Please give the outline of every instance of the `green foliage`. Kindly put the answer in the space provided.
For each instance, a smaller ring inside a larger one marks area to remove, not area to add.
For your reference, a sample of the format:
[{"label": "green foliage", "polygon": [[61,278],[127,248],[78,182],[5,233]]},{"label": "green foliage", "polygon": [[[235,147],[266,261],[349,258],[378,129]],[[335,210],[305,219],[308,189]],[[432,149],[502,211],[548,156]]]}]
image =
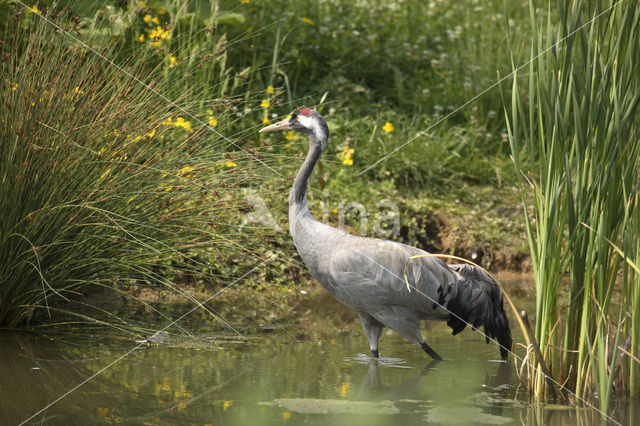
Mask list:
[{"label": "green foliage", "polygon": [[[304,103],[319,109],[328,120],[332,131],[331,144],[312,182],[311,206],[336,225],[335,207],[356,200],[371,212],[370,223],[384,219],[386,211],[375,208],[380,202],[397,202],[405,227],[398,238],[411,243],[432,244],[425,217],[435,214],[427,198],[438,197],[451,213],[467,216],[474,185],[510,185],[514,173],[504,171],[506,142],[503,118],[497,113],[498,92],[491,92],[407,145],[361,177],[357,174],[411,139],[496,80],[496,71],[507,73],[510,60],[504,34],[507,27],[518,44],[518,18],[527,12],[519,5],[510,12],[513,23],[501,19],[502,2],[437,4],[418,1],[376,4],[364,1],[330,2],[190,2],[166,0],[104,4],[82,1],[54,6],[52,2],[37,2],[35,13],[15,2],[4,2],[0,8],[2,35],[2,112],[0,222],[0,247],[7,255],[0,259],[0,324],[15,325],[29,319],[42,319],[59,311],[88,302],[82,299],[98,286],[129,297],[146,285],[191,297],[182,288],[186,282],[212,292],[212,287],[228,284],[274,254],[279,259],[258,268],[245,285],[260,287],[304,282],[306,278],[288,236],[258,223],[244,223],[251,210],[244,190],[256,190],[281,228],[286,229],[287,192],[306,151],[305,139],[266,139],[255,130]],[[351,211],[343,217],[349,230],[372,235],[372,229],[358,229],[358,216]],[[497,233],[496,229],[470,234],[471,242]],[[95,306],[87,306],[86,318],[96,316]]]},{"label": "green foliage", "polygon": [[[382,109],[392,109],[408,115],[444,114],[490,85],[496,78],[496,71],[506,75],[510,70],[508,52],[504,37],[508,24],[516,39],[521,29],[515,24],[527,13],[525,7],[519,5],[510,10],[510,22],[505,23],[502,14],[503,1],[465,3],[453,2],[444,3],[416,1],[401,2],[337,1],[314,2],[302,0],[294,3],[253,1],[241,8],[252,28],[248,39],[236,47],[244,52],[230,59],[240,67],[255,65],[256,53],[266,50],[265,58],[257,60],[267,65],[272,52],[278,56],[277,66],[265,77],[264,85],[288,81],[289,98],[319,97],[327,91],[343,111],[369,113]],[[465,109],[457,120],[474,115],[477,120],[502,120],[494,113],[499,102],[499,93],[493,92],[484,97],[474,110]],[[277,27],[279,36],[274,46],[273,34]],[[294,101],[288,108],[297,106]]]},{"label": "green foliage", "polygon": [[[229,267],[205,271],[199,253],[206,250],[239,250],[250,256],[250,242],[243,242],[244,235],[236,235],[231,212],[245,204],[234,189],[245,178],[228,167],[225,155],[229,141],[199,124],[209,119],[207,111],[186,110],[175,104],[169,104],[160,96],[167,87],[163,78],[148,81],[148,87],[139,82],[148,58],[143,54],[117,67],[99,57],[118,57],[118,44],[96,54],[67,40],[45,21],[35,20],[22,29],[19,19],[9,29],[10,37],[1,46],[2,61],[0,166],[0,324],[13,326],[35,315],[49,315],[59,309],[61,300],[75,300],[82,305],[81,296],[96,286],[110,287],[117,291],[135,282],[173,287],[169,280],[176,274],[200,274],[213,281],[229,273]],[[74,21],[73,15],[63,12],[52,17],[61,26]],[[245,163],[245,173],[251,173],[250,157]],[[222,109],[217,115],[222,121],[228,112]],[[83,41],[89,46],[93,40],[89,38]]]},{"label": "green foliage", "polygon": [[[640,102],[640,37],[637,24],[640,13],[633,3],[621,3],[611,10],[600,4],[591,10],[582,2],[563,1],[560,8],[560,24],[554,25],[549,17],[545,25],[536,21],[536,10],[531,2],[531,24],[533,39],[530,56],[532,63],[527,84],[514,83],[511,110],[508,114],[510,142],[517,173],[533,186],[534,196],[531,202],[536,215],[528,217],[527,228],[537,289],[536,336],[547,364],[558,382],[565,383],[582,399],[597,395],[601,409],[607,413],[615,384],[629,384],[633,394],[637,397],[637,363],[620,354],[620,346],[637,357],[638,346],[631,348],[632,336],[638,336],[638,322],[632,319],[640,304],[636,289],[638,275],[625,262],[625,258],[638,259],[638,162],[640,158],[638,106]],[[543,395],[545,388],[545,379],[538,369],[529,380],[535,395]],[[622,245],[626,252],[616,249],[616,244]],[[567,291],[566,299],[559,296]]]}]

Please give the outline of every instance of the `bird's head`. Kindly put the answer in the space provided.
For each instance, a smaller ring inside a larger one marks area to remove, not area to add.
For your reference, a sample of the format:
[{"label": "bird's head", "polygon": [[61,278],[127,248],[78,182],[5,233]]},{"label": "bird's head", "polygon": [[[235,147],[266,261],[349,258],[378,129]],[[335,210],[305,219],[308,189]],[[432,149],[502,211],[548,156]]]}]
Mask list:
[{"label": "bird's head", "polygon": [[292,113],[290,117],[263,128],[259,131],[260,133],[277,131],[290,130],[306,133],[310,140],[311,144],[317,143],[323,151],[326,147],[326,145],[329,134],[328,126],[324,119],[316,110],[308,108],[302,108]]}]

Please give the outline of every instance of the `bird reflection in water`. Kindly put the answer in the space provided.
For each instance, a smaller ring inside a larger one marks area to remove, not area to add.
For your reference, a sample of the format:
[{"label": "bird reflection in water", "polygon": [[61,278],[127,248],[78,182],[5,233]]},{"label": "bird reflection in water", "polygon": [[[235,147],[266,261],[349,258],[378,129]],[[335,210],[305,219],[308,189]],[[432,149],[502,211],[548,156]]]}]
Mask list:
[{"label": "bird reflection in water", "polygon": [[369,364],[367,372],[363,380],[357,399],[373,401],[390,400],[390,401],[402,399],[419,399],[420,384],[423,378],[439,364],[440,360],[433,360],[421,370],[408,379],[397,385],[390,386],[383,383],[379,373],[379,363],[377,359],[373,359]]},{"label": "bird reflection in water", "polygon": [[[392,385],[385,384],[381,378],[380,369],[386,365],[375,359],[370,362],[356,399],[376,403],[388,402],[401,413],[425,413],[426,419],[430,419],[436,422],[455,423],[459,420],[464,423],[471,422],[482,419],[489,421],[507,421],[512,414],[513,400],[507,396],[510,387],[512,368],[507,362],[499,362],[494,374],[487,371],[484,381],[477,388],[461,392],[457,397],[439,392],[434,395],[422,381],[428,374],[433,373],[440,367],[445,367],[440,360],[434,360],[412,376],[398,384]],[[434,376],[433,380],[437,383],[441,379]],[[458,408],[452,411],[453,405]]]}]

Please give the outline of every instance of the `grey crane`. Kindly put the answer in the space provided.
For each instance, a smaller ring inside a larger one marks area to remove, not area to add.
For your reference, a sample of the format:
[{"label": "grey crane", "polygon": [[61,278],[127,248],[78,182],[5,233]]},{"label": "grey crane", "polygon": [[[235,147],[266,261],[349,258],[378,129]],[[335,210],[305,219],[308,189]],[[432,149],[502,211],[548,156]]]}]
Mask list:
[{"label": "grey crane", "polygon": [[289,217],[290,233],[299,254],[315,279],[338,300],[358,314],[374,358],[379,357],[378,342],[384,327],[392,329],[404,337],[417,344],[434,359],[442,359],[423,339],[419,331],[418,320],[425,319],[446,321],[456,335],[469,323],[474,329],[484,325],[487,344],[490,338],[497,338],[502,358],[506,359],[512,344],[511,334],[503,305],[502,293],[496,283],[482,269],[469,265],[448,265],[436,257],[411,258],[429,253],[423,250],[393,241],[355,236],[315,220],[308,209],[306,197],[309,180],[315,166],[327,146],[329,131],[326,121],[316,110],[303,108],[296,111],[288,118],[263,128],[260,132],[291,130],[306,134],[310,143],[308,154],[294,181],[289,200]]}]

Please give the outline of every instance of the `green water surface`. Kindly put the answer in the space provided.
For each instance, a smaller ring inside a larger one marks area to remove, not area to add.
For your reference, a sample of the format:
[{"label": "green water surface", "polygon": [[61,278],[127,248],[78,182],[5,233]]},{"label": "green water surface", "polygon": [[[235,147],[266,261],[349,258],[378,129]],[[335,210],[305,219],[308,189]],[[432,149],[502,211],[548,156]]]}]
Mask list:
[{"label": "green water surface", "polygon": [[[415,345],[391,332],[383,334],[380,348],[381,358],[376,361],[370,357],[365,339],[359,329],[335,332],[327,339],[294,339],[295,329],[284,332],[273,330],[243,336],[218,330],[200,331],[191,337],[172,331],[148,345],[101,335],[56,335],[0,333],[0,424],[46,424],[59,425],[115,424],[168,425],[172,424],[217,425],[368,425],[477,424],[598,424],[602,422],[597,412],[589,407],[568,407],[560,403],[532,404],[522,389],[512,360],[507,363],[500,361],[496,343],[486,344],[482,335],[469,329],[454,337],[444,323],[426,324],[423,333],[428,343],[446,359],[435,363]],[[612,415],[624,424],[638,424],[638,401],[618,403]],[[515,342],[522,341],[512,320]]]}]

